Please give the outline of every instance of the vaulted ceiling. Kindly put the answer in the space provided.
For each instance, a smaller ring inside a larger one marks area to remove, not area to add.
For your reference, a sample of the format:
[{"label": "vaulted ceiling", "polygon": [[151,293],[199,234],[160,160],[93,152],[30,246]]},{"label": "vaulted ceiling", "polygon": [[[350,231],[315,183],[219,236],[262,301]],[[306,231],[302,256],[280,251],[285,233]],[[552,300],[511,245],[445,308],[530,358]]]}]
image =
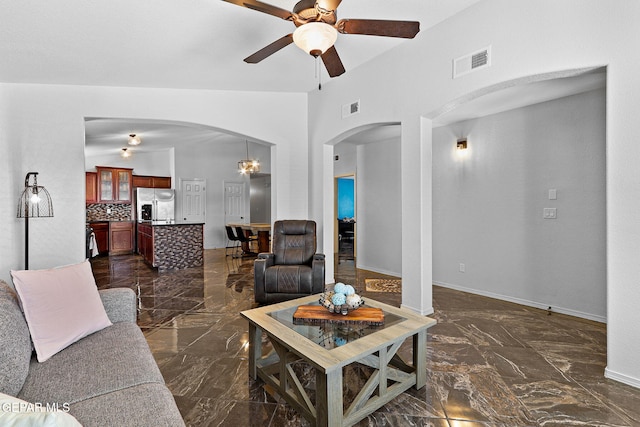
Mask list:
[{"label": "vaulted ceiling", "polygon": [[[221,0],[112,0],[106,1],[84,0],[0,0],[0,83],[24,83],[166,88],[285,92],[308,92],[317,88],[314,59],[294,45],[288,46],[257,64],[246,64],[243,59],[284,35],[291,33],[295,27],[291,22]],[[87,121],[87,149],[95,153],[106,150],[119,150],[129,132],[145,134],[146,149],[161,149],[176,141],[176,131],[182,140],[214,140],[222,134],[215,130],[172,123],[144,122],[137,120],[109,119]],[[474,4],[480,0],[343,0],[338,9],[338,18],[417,20],[422,31],[415,38],[427,37],[426,30]],[[514,88],[473,102],[441,118],[435,124],[440,125],[564,96],[605,84],[604,73],[598,78],[593,76]],[[335,45],[346,68],[346,73],[401,44],[416,42],[409,39],[340,34]],[[397,134],[399,130],[378,128],[350,138],[347,142],[388,138],[388,132]],[[292,10],[297,0],[263,0],[277,7]],[[329,78],[323,67],[322,78],[325,83]]]},{"label": "vaulted ceiling", "polygon": [[[314,75],[314,59],[294,45],[285,48],[258,64],[247,64],[242,59],[296,29],[292,23],[273,16],[220,0],[116,0],[102,1],[80,0],[0,0],[0,82],[140,87],[302,92],[312,91],[317,85]],[[480,0],[343,0],[338,9],[339,18],[418,20],[423,31]],[[413,42],[406,39],[357,35],[340,35],[335,45],[348,72],[399,44]],[[292,10],[297,0],[264,0],[282,9]],[[329,79],[323,70],[323,80]]]}]

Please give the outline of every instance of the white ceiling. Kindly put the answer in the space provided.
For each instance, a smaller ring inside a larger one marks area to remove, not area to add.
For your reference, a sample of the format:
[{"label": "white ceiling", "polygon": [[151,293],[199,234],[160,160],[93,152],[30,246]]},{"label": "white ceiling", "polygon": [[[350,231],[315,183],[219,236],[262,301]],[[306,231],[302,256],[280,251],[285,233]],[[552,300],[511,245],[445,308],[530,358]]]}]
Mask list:
[{"label": "white ceiling", "polygon": [[[293,30],[293,24],[275,17],[219,0],[111,0],[102,2],[83,0],[0,0],[0,82],[138,87],[290,92],[307,92],[315,89],[314,60],[292,44],[258,64],[245,64],[244,58]],[[213,141],[223,135],[213,129],[180,123],[162,123],[151,121],[94,118],[86,121],[86,154],[96,154],[107,151],[116,152],[125,145],[128,133],[139,133],[145,142],[135,150],[143,151],[165,149],[179,141]],[[441,125],[528,105],[605,85],[604,72],[598,76],[589,75],[518,86],[478,98],[436,119],[433,124]],[[479,0],[343,0],[338,9],[339,18],[420,20],[422,32],[416,37],[424,37],[424,30],[467,8]],[[340,34],[336,46],[347,72],[402,43],[412,43],[413,40]],[[357,143],[386,139],[399,134],[399,126],[386,126],[367,131],[349,138],[346,142]],[[264,0],[271,4],[291,11],[297,0]],[[324,71],[323,81],[330,79]]]},{"label": "white ceiling", "polygon": [[[318,86],[314,76],[314,59],[293,44],[257,64],[247,64],[242,59],[294,30],[293,23],[259,12],[220,0],[118,0],[100,1],[78,0],[0,0],[0,82],[168,88],[210,89],[251,91],[308,92]],[[423,31],[479,1],[478,0],[345,0],[338,7],[338,18],[418,20]],[[347,72],[402,43],[412,43],[412,40],[369,36],[340,34],[336,46]],[[297,0],[265,0],[265,2],[291,11]],[[329,79],[325,70],[323,80]]]}]

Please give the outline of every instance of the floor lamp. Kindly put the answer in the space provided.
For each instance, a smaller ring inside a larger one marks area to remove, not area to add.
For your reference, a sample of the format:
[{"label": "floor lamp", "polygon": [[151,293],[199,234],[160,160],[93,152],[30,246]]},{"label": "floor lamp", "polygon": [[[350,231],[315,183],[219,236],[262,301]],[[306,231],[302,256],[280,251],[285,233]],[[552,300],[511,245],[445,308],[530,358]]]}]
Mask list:
[{"label": "floor lamp", "polygon": [[[38,172],[28,172],[25,178],[25,187],[20,198],[17,209],[17,218],[25,218],[25,270],[28,270],[28,262],[29,258],[28,254],[29,244],[29,218],[48,217],[53,217],[53,210],[51,197],[47,190],[42,186],[37,186],[37,178]],[[30,184],[31,177],[33,177],[33,184]]]}]

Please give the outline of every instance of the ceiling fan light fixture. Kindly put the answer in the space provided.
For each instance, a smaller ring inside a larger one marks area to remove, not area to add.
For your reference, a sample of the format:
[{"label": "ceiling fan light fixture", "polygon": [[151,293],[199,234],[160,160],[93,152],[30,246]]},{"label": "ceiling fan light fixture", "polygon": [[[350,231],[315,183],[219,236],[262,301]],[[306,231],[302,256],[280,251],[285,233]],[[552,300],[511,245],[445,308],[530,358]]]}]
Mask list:
[{"label": "ceiling fan light fixture", "polygon": [[130,134],[129,137],[128,141],[128,145],[135,146],[139,145],[141,143],[141,139],[138,135],[134,134]]},{"label": "ceiling fan light fixture", "polygon": [[338,33],[337,29],[333,26],[322,22],[310,22],[297,27],[293,34],[293,41],[301,49],[315,57],[319,56],[326,52],[326,50],[332,47],[337,39]]}]

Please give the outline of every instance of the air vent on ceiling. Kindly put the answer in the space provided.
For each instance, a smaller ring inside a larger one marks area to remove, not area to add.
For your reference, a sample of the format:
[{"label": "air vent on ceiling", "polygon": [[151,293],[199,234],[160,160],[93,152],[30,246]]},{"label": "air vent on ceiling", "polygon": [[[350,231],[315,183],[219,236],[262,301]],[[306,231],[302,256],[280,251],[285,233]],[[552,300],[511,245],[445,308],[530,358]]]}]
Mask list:
[{"label": "air vent on ceiling", "polygon": [[477,70],[491,65],[491,46],[490,46],[453,60],[453,79]]},{"label": "air vent on ceiling", "polygon": [[342,107],[342,117],[343,119],[352,115],[356,114],[360,112],[360,101],[358,100],[356,101],[348,104],[344,104]]}]

